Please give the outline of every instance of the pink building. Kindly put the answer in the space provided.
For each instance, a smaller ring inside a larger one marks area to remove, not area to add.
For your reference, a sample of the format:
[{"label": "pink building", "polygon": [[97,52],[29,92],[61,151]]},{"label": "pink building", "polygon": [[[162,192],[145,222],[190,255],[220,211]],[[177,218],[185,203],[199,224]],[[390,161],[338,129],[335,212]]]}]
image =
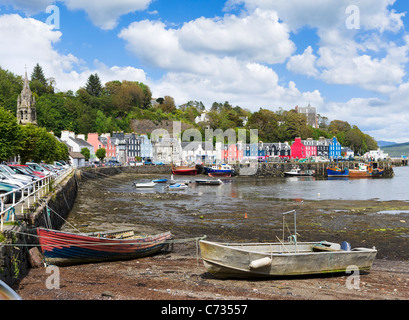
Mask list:
[{"label": "pink building", "polygon": [[99,149],[104,148],[106,151],[106,159],[110,160],[108,159],[116,158],[116,146],[112,143],[111,138],[109,133],[107,134],[103,134],[100,136],[96,133],[89,133],[88,136],[87,142],[93,146],[95,151]]}]

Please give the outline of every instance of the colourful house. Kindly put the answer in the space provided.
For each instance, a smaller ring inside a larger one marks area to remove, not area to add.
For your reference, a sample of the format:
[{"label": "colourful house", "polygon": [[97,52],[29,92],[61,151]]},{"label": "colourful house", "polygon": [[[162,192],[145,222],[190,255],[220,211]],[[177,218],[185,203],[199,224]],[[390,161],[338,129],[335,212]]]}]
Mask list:
[{"label": "colourful house", "polygon": [[340,143],[338,141],[336,137],[333,137],[333,138],[329,146],[329,158],[332,159],[337,159],[342,157],[341,153],[342,147]]},{"label": "colourful house", "polygon": [[291,146],[291,158],[294,159],[304,159],[307,157],[306,154],[306,149],[303,143],[302,142],[301,138],[296,138],[294,142]]},{"label": "colourful house", "polygon": [[107,134],[103,134],[100,136],[96,133],[89,133],[88,135],[87,142],[93,146],[95,151],[95,152],[99,149],[104,148],[106,151],[106,159],[110,160],[108,159],[116,158],[116,149],[115,145],[111,142],[111,138],[109,133]]}]

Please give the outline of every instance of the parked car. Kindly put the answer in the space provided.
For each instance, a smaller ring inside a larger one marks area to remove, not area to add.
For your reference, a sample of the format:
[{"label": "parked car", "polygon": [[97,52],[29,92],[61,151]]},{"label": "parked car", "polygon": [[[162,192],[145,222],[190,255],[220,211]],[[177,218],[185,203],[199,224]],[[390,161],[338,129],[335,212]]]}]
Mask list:
[{"label": "parked car", "polygon": [[27,162],[26,165],[27,165],[34,170],[41,173],[46,176],[50,176],[52,175],[51,171],[36,163],[31,162]]},{"label": "parked car", "polygon": [[5,165],[0,165],[0,172],[4,174],[12,177],[15,179],[23,180],[24,181],[29,182],[33,181],[33,179],[27,176],[16,172],[12,170],[9,166]]},{"label": "parked car", "polygon": [[109,160],[106,162],[106,166],[120,166],[122,165],[121,162],[120,162],[116,160]]},{"label": "parked car", "polygon": [[[21,192],[17,191],[19,188],[14,185],[9,185],[11,184],[5,183],[0,181],[0,195],[2,194],[6,194],[13,191],[16,191],[16,200],[21,196]],[[2,198],[0,196],[0,200],[2,199],[5,204],[10,203],[12,203],[11,202],[13,198],[12,194],[8,194]]]},{"label": "parked car", "polygon": [[12,169],[12,170],[21,174],[26,174],[30,176],[36,178],[34,179],[38,180],[45,177],[45,175],[39,172],[33,170],[32,168],[27,165],[16,165],[15,164],[7,166]]},{"label": "parked car", "polygon": [[143,164],[146,165],[154,165],[154,163],[152,161],[148,160],[146,160],[146,162],[145,160]]}]

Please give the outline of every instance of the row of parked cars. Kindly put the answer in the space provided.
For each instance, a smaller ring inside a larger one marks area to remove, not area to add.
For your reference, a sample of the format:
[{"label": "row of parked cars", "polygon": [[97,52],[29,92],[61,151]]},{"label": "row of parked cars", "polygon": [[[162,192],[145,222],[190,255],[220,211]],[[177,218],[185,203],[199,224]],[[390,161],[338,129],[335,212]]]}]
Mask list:
[{"label": "row of parked cars", "polygon": [[65,161],[57,161],[52,165],[48,164],[29,162],[24,165],[11,163],[7,164],[0,164],[0,195],[8,194],[0,198],[3,203],[10,203],[13,199],[13,195],[8,193],[12,191],[15,191],[17,198],[21,197],[22,193],[29,193],[33,188],[34,182],[38,181],[49,176],[57,176],[70,167]]}]

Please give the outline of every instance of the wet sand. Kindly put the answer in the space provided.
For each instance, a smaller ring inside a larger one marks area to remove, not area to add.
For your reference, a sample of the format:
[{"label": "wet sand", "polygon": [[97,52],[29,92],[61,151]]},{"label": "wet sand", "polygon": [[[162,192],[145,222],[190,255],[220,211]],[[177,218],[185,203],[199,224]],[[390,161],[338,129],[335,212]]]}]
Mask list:
[{"label": "wet sand", "polygon": [[[334,274],[323,276],[254,280],[217,280],[205,271],[196,241],[175,243],[172,252],[135,260],[82,265],[59,268],[60,281],[58,289],[51,290],[46,288],[47,279],[50,275],[45,268],[34,269],[14,288],[25,300],[272,300],[388,300],[392,299],[407,300],[409,296],[409,248],[408,244],[409,226],[409,203],[402,201],[379,201],[375,200],[357,201],[309,201],[274,199],[252,199],[250,205],[244,206],[249,199],[233,199],[231,203],[225,199],[211,210],[202,201],[195,205],[196,198],[185,194],[154,193],[148,194],[123,191],[121,183],[130,182],[130,176],[119,175],[114,178],[83,181],[78,200],[66,229],[70,229],[72,225],[83,231],[131,228],[141,233],[148,234],[170,230],[178,240],[206,235],[211,241],[224,241],[265,242],[282,236],[282,212],[297,209],[297,232],[300,241],[317,241],[324,240],[337,242],[348,241],[354,247],[377,247],[378,255],[370,272],[360,274],[356,288],[350,288],[351,276],[343,274]],[[397,210],[400,214],[379,214],[379,212]],[[286,222],[292,231],[292,217],[288,217]],[[165,207],[169,210],[158,210]],[[130,218],[129,211],[133,212]]]}]

